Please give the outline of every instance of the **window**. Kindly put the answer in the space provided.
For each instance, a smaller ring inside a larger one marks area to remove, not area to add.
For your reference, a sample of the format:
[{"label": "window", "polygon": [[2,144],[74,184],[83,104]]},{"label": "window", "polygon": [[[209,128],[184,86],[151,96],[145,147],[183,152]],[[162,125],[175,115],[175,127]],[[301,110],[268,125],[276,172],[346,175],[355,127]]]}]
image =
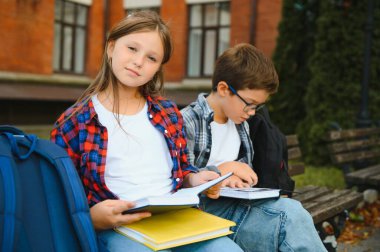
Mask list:
[{"label": "window", "polygon": [[136,11],[147,10],[153,11],[159,14],[160,14],[160,8],[162,4],[161,2],[163,1],[159,0],[143,0],[145,1],[137,0],[124,0],[124,7],[126,15]]},{"label": "window", "polygon": [[215,60],[221,53],[229,47],[230,39],[230,9],[229,2],[218,2],[214,3],[189,5],[189,41],[188,54],[187,73],[188,77],[210,77],[212,74]]},{"label": "window", "polygon": [[158,14],[160,14],[160,8],[158,7],[145,7],[147,8],[143,7],[145,8],[130,8],[125,10],[126,15],[128,15],[129,14],[137,11],[148,10],[156,12]]},{"label": "window", "polygon": [[83,74],[85,69],[85,55],[87,26],[88,6],[83,5],[66,0],[57,0],[55,3],[55,13],[54,36],[54,46],[53,65],[54,71],[70,73]]}]

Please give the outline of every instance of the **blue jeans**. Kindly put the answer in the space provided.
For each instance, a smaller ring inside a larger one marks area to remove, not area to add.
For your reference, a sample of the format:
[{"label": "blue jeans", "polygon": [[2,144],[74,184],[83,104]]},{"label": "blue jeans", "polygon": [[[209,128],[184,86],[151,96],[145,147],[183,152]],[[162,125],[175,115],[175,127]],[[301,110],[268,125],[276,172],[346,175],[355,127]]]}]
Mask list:
[{"label": "blue jeans", "polygon": [[269,199],[253,201],[221,197],[215,200],[202,196],[201,201],[201,208],[206,211],[213,214],[236,222],[236,226],[232,228],[233,233],[229,237],[236,242],[245,252],[250,251],[260,252],[277,251],[293,251],[318,252],[326,250],[314,226],[311,216],[302,206],[298,201],[289,198]]},{"label": "blue jeans", "polygon": [[[109,251],[116,252],[120,251],[137,252],[147,252],[154,251],[144,245],[116,232],[112,230],[108,230],[97,233],[98,239],[99,251]],[[217,251],[226,252],[244,252],[241,248],[228,237],[224,236],[224,237],[217,238],[200,242],[195,243],[160,251],[171,252],[169,251],[178,252],[213,252]]]}]

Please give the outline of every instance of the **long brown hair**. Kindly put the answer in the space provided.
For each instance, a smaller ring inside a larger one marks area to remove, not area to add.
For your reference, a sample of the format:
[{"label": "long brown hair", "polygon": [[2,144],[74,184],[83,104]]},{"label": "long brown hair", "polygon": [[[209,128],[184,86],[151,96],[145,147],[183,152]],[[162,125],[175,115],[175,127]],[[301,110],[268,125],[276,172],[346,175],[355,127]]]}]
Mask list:
[{"label": "long brown hair", "polygon": [[113,108],[114,112],[117,116],[119,113],[119,102],[118,82],[111,68],[111,64],[109,61],[107,54],[107,50],[109,43],[129,34],[144,31],[158,31],[160,37],[162,41],[164,50],[164,55],[159,69],[152,79],[144,85],[140,87],[140,92],[144,97],[151,96],[157,96],[161,94],[163,87],[163,72],[162,65],[169,61],[172,51],[172,44],[170,32],[168,27],[162,20],[156,12],[150,11],[138,11],[129,15],[112,28],[107,37],[104,53],[100,70],[96,77],[90,85],[78,99],[75,104],[79,106],[74,110],[73,114],[80,109],[81,105],[88,101],[94,95],[107,89],[110,85],[112,86],[114,103]]}]

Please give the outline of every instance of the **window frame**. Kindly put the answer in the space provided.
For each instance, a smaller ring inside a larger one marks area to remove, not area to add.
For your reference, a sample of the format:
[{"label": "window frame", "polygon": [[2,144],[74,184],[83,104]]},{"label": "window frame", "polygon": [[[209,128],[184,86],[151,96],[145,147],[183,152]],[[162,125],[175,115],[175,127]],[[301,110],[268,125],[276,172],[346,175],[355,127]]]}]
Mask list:
[{"label": "window frame", "polygon": [[137,11],[145,11],[143,10],[149,11],[153,11],[157,13],[159,16],[161,11],[161,6],[155,6],[153,7],[146,7],[132,8],[128,8],[124,9],[125,15],[127,15]]},{"label": "window frame", "polygon": [[[81,75],[85,74],[86,68],[86,62],[87,52],[86,48],[88,32],[89,7],[88,5],[69,0],[56,0],[56,5],[59,1],[61,5],[60,13],[57,13],[60,16],[56,16],[56,12],[55,11],[54,18],[54,35],[56,32],[56,26],[59,26],[59,40],[58,45],[59,49],[56,52],[55,44],[57,38],[54,38],[53,59],[53,71],[56,73],[65,73],[72,74]],[[77,49],[77,44],[78,30],[80,30],[83,32],[84,36],[82,43],[83,51],[81,57],[83,62],[78,62],[76,55],[78,54]],[[65,42],[65,32],[66,28],[70,30],[72,35],[70,43],[70,51],[66,53]],[[66,14],[66,5],[68,4],[73,6],[73,22],[65,20]],[[85,10],[84,24],[80,24],[79,21],[80,17],[78,15],[80,8],[84,8]],[[67,53],[71,54],[70,55],[70,59],[68,70],[65,66],[65,59],[64,55]],[[82,69],[78,70],[76,69],[78,64],[82,64]],[[56,58],[54,57],[58,57],[58,64],[56,67]]]},{"label": "window frame", "polygon": [[[228,24],[221,24],[221,11],[223,10],[222,5],[228,5],[228,9],[230,14],[231,14],[229,1],[214,1],[216,2],[196,3],[187,5],[188,17],[188,46],[187,51],[186,74],[186,78],[210,78],[213,73],[209,74],[205,73],[205,59],[206,37],[206,33],[209,31],[215,31],[215,42],[214,46],[215,50],[214,54],[215,56],[213,63],[222,52],[219,52],[220,34],[221,29],[227,29],[231,32],[231,18]],[[189,67],[190,61],[190,47],[191,49],[190,40],[190,35],[193,30],[201,30],[201,39],[200,58],[200,62],[198,62],[200,66],[199,75],[197,76],[190,75],[190,71]],[[218,5],[217,10],[217,15],[216,19],[217,21],[216,25],[210,25],[206,26],[205,22],[206,14],[206,5]],[[191,22],[192,18],[192,13],[191,9],[196,6],[201,6],[201,24],[197,26],[192,26]],[[230,44],[230,37],[229,42]]]}]

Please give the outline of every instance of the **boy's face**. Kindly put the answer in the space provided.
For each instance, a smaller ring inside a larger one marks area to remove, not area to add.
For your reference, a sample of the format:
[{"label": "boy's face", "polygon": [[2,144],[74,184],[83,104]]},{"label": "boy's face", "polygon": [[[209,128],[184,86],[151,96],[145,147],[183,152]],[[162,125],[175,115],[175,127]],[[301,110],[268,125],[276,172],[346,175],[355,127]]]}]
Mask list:
[{"label": "boy's face", "polygon": [[237,90],[237,95],[228,88],[228,94],[224,96],[222,106],[222,110],[227,118],[231,119],[235,124],[240,124],[247,120],[251,116],[255,115],[256,111],[255,109],[251,109],[266,102],[270,94],[266,90],[260,89],[249,89]]}]

